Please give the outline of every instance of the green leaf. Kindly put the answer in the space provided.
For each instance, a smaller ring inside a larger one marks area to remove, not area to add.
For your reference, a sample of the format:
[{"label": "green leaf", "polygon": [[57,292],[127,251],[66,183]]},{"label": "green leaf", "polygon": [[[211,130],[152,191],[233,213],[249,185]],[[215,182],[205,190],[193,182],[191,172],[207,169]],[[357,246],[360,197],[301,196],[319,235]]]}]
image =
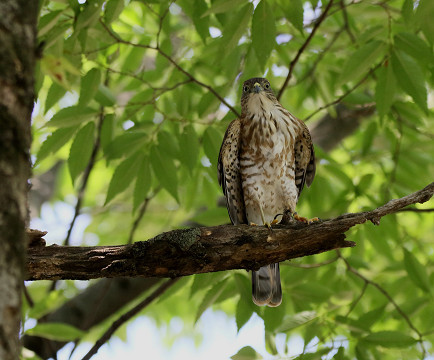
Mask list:
[{"label": "green leaf", "polygon": [[48,92],[45,103],[44,110],[44,114],[46,114],[48,110],[49,110],[65,95],[66,91],[66,89],[54,81],[53,83],[48,91]]},{"label": "green leaf", "polygon": [[213,127],[209,125],[206,129],[203,135],[203,146],[205,154],[213,165],[215,168],[217,165],[218,157],[220,148],[223,138],[221,133]]},{"label": "green leaf", "polygon": [[260,359],[264,358],[251,347],[250,346],[246,346],[241,349],[235,355],[231,356],[231,360],[250,360]]},{"label": "green leaf", "polygon": [[304,11],[303,4],[302,0],[297,0],[285,1],[285,0],[281,2],[285,9],[285,13],[287,18],[302,35],[304,32],[303,22],[304,18]]},{"label": "green leaf", "polygon": [[381,319],[382,316],[384,315],[385,305],[384,305],[377,308],[362,314],[356,322],[365,330],[369,330],[371,326]]},{"label": "green leaf", "polygon": [[115,118],[114,114],[105,114],[103,120],[101,128],[101,146],[104,152],[105,153],[106,153],[108,145],[113,141],[113,136],[115,129]]},{"label": "green leaf", "polygon": [[299,301],[306,302],[317,302],[321,303],[328,300],[333,294],[329,287],[317,282],[311,282],[307,283],[300,284],[293,288],[292,292],[294,297],[299,299]]},{"label": "green leaf", "polygon": [[432,52],[430,48],[425,41],[418,36],[412,33],[404,32],[399,32],[394,38],[395,47],[406,52],[406,53],[422,63],[429,63],[432,59]]},{"label": "green leaf", "polygon": [[173,134],[167,131],[163,130],[162,130],[158,132],[158,136],[157,137],[160,150],[166,154],[170,157],[176,159],[180,157],[180,149],[177,140]]},{"label": "green leaf", "polygon": [[70,152],[68,160],[68,165],[72,181],[73,184],[77,177],[87,166],[91,157],[92,152],[94,144],[94,134],[95,126],[94,122],[90,122],[80,129],[77,134],[71,146]]},{"label": "green leaf", "polygon": [[272,9],[266,0],[261,0],[254,12],[252,20],[252,45],[256,53],[259,63],[263,69],[275,45],[276,28],[274,16]]},{"label": "green leaf", "polygon": [[288,310],[283,306],[279,306],[277,307],[265,307],[264,311],[262,316],[264,320],[265,331],[268,332],[273,333],[275,332],[277,328],[281,326],[284,319],[285,314]]},{"label": "green leaf", "polygon": [[333,348],[323,348],[313,353],[304,353],[299,356],[298,356],[292,360],[320,360],[324,358],[323,356],[329,353]]},{"label": "green leaf", "polygon": [[233,50],[237,45],[242,35],[245,33],[252,14],[253,8],[253,4],[250,3],[241,8],[239,12],[234,15],[230,18],[229,24],[225,25],[223,32],[223,36],[221,40],[221,51],[227,53]]},{"label": "green leaf", "polygon": [[149,159],[146,155],[143,159],[138,171],[134,192],[133,203],[133,210],[134,212],[145,199],[151,187],[152,179]]},{"label": "green leaf", "polygon": [[75,24],[75,33],[83,29],[89,28],[93,26],[98,21],[102,4],[104,2],[100,0],[95,0],[93,1],[84,3],[83,9],[78,15]]},{"label": "green leaf", "polygon": [[[377,122],[372,121],[368,126],[366,130],[365,128],[362,144],[362,155],[365,156],[367,155],[372,146],[373,141],[375,137],[378,133],[378,129]],[[377,104],[377,109],[378,107],[378,102]]]},{"label": "green leaf", "polygon": [[45,126],[50,127],[69,127],[91,120],[97,113],[97,111],[91,108],[78,106],[67,107],[62,109],[58,112],[47,122]]},{"label": "green leaf", "polygon": [[413,0],[404,0],[401,10],[402,15],[407,25],[412,25],[414,20],[414,16],[413,5],[414,4]]},{"label": "green leaf", "polygon": [[345,350],[345,348],[341,346],[340,348],[339,346],[338,352],[334,355],[332,359],[339,360],[345,360],[344,354]]},{"label": "green leaf", "polygon": [[388,348],[406,348],[416,343],[416,339],[410,336],[397,331],[382,331],[378,332],[372,333],[363,338],[364,342],[374,345],[379,345]]},{"label": "green leaf", "polygon": [[412,58],[398,49],[394,49],[391,59],[392,67],[398,82],[402,89],[410,95],[418,106],[427,113],[427,91],[425,85],[425,81],[423,73],[417,62]]},{"label": "green leaf", "polygon": [[126,190],[129,185],[137,175],[140,166],[143,160],[143,152],[137,152],[131,156],[127,158],[117,166],[115,170],[111,180],[109,186],[106,199],[104,205],[106,205],[118,194]]},{"label": "green leaf", "polygon": [[160,183],[175,199],[179,203],[178,193],[178,189],[177,170],[172,158],[162,151],[160,146],[153,146],[151,149],[151,160],[152,168],[155,174],[157,179]]},{"label": "green leaf", "polygon": [[41,69],[44,74],[48,75],[55,82],[56,82],[65,88],[69,90],[71,88],[67,74],[75,75],[77,77],[81,75],[80,71],[64,57],[60,56],[55,56],[50,54],[46,54],[40,61]]},{"label": "green leaf", "polygon": [[192,17],[196,30],[202,39],[204,43],[209,36],[209,17],[203,17],[203,15],[207,10],[207,3],[203,0],[194,0]]},{"label": "green leaf", "polygon": [[81,81],[79,104],[81,107],[85,106],[93,99],[95,95],[98,90],[98,87],[101,81],[101,73],[97,68],[93,68],[88,71]]},{"label": "green leaf", "polygon": [[123,0],[108,0],[105,5],[104,20],[104,22],[108,24],[112,22],[118,18],[123,9],[125,4]]},{"label": "green leaf", "polygon": [[105,155],[109,160],[116,159],[129,155],[135,152],[142,147],[148,143],[148,137],[145,132],[137,131],[132,132],[130,131],[123,134],[115,138],[112,142],[108,144]]},{"label": "green leaf", "polygon": [[58,22],[59,19],[63,12],[63,10],[55,10],[57,11],[52,11],[47,14],[43,16],[39,19],[38,28],[38,37],[41,37],[48,33]]},{"label": "green leaf", "polygon": [[72,127],[62,128],[57,130],[47,137],[47,138],[42,144],[37,154],[37,159],[35,165],[47,157],[48,155],[56,153],[63,146],[72,138],[78,127],[74,126]]},{"label": "green leaf", "polygon": [[384,55],[386,49],[386,45],[383,41],[375,40],[366,44],[361,47],[354,53],[349,57],[344,66],[338,81],[341,85],[349,81],[356,81],[369,70],[380,56]]},{"label": "green leaf", "polygon": [[355,352],[356,358],[358,360],[374,360],[374,358],[369,350],[370,350],[362,340],[358,342],[355,348]]},{"label": "green leaf", "polygon": [[191,298],[198,292],[209,288],[214,284],[223,279],[221,278],[227,277],[227,272],[222,271],[220,272],[206,273],[194,275],[194,280],[191,286],[190,291],[190,298]]},{"label": "green leaf", "polygon": [[238,333],[242,327],[248,322],[252,315],[254,311],[253,306],[249,306],[244,300],[244,299],[240,298],[237,304],[235,312],[235,317],[237,329]]},{"label": "green leaf", "polygon": [[303,311],[293,315],[289,315],[285,316],[283,320],[281,325],[276,329],[276,332],[285,332],[290,331],[300,326],[302,326],[310,322],[318,317],[318,314],[314,311]]},{"label": "green leaf", "polygon": [[431,291],[431,286],[428,275],[426,269],[411,252],[404,248],[404,262],[405,268],[409,276],[413,283],[424,291],[430,293]]},{"label": "green leaf", "polygon": [[180,136],[179,142],[180,148],[180,159],[183,164],[189,169],[191,176],[196,166],[198,161],[199,151],[199,142],[194,126],[190,124],[185,127],[183,132]]},{"label": "green leaf", "polygon": [[375,97],[377,110],[381,118],[388,113],[392,104],[395,92],[396,86],[396,79],[393,72],[392,67],[390,64],[381,68],[378,73],[377,86],[376,84]]},{"label": "green leaf", "polygon": [[431,44],[434,44],[434,21],[433,23],[434,15],[434,2],[431,0],[420,0],[416,12],[415,17],[418,24],[423,32],[425,36]]},{"label": "green leaf", "polygon": [[205,295],[200,305],[196,314],[195,323],[197,322],[205,310],[211,306],[218,298],[222,293],[227,285],[227,278],[226,278],[221,281],[215,284]]},{"label": "green leaf", "polygon": [[66,341],[71,341],[84,337],[85,332],[70,325],[63,323],[56,323],[42,323],[38,324],[33,328],[26,331],[25,334],[32,336],[36,336],[52,340],[68,342]]},{"label": "green leaf", "polygon": [[113,106],[116,102],[116,98],[108,87],[102,84],[99,84],[98,89],[95,95],[95,100],[100,104],[103,106]]},{"label": "green leaf", "polygon": [[245,2],[242,0],[218,0],[213,2],[210,8],[202,14],[202,17],[209,16],[207,15],[214,14],[224,13],[228,12],[233,11],[241,4]]}]

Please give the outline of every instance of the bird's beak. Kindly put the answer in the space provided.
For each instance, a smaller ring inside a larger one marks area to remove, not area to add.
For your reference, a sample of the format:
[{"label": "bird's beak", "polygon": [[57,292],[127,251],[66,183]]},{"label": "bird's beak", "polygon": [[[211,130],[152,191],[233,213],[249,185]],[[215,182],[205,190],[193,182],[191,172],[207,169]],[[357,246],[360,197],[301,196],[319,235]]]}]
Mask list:
[{"label": "bird's beak", "polygon": [[263,90],[260,84],[256,82],[254,85],[253,89],[254,93],[258,93]]}]

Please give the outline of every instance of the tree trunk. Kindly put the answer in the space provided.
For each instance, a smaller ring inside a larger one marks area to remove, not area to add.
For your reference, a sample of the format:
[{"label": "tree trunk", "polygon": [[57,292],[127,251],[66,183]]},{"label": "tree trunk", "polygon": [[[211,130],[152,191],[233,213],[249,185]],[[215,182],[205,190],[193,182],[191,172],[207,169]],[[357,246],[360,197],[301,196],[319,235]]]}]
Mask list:
[{"label": "tree trunk", "polygon": [[0,162],[0,242],[1,246],[0,257],[0,359],[5,360],[20,359],[19,329],[21,314],[21,290],[23,281],[26,247],[25,227],[27,218],[27,181],[30,175],[30,164],[29,151],[31,139],[30,130],[30,121],[34,96],[34,77],[37,1],[11,0],[2,0],[0,4]]}]

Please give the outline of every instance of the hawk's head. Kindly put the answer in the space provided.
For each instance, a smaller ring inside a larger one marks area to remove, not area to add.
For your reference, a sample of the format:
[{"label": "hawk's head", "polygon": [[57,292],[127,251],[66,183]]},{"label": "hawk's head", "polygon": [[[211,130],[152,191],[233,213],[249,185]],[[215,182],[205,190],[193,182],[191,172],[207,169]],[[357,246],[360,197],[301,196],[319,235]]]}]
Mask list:
[{"label": "hawk's head", "polygon": [[264,112],[268,110],[269,107],[273,107],[277,101],[272,89],[268,80],[264,78],[252,78],[243,82],[243,91],[241,100],[242,110],[242,115],[256,114],[260,112]]}]

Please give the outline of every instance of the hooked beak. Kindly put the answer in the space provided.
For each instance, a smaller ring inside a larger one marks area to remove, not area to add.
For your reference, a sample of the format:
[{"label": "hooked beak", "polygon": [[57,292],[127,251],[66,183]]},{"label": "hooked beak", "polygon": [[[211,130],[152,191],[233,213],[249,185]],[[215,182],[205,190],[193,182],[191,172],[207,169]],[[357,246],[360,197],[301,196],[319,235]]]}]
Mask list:
[{"label": "hooked beak", "polygon": [[256,82],[254,85],[253,89],[254,93],[258,93],[263,90],[260,84]]}]

